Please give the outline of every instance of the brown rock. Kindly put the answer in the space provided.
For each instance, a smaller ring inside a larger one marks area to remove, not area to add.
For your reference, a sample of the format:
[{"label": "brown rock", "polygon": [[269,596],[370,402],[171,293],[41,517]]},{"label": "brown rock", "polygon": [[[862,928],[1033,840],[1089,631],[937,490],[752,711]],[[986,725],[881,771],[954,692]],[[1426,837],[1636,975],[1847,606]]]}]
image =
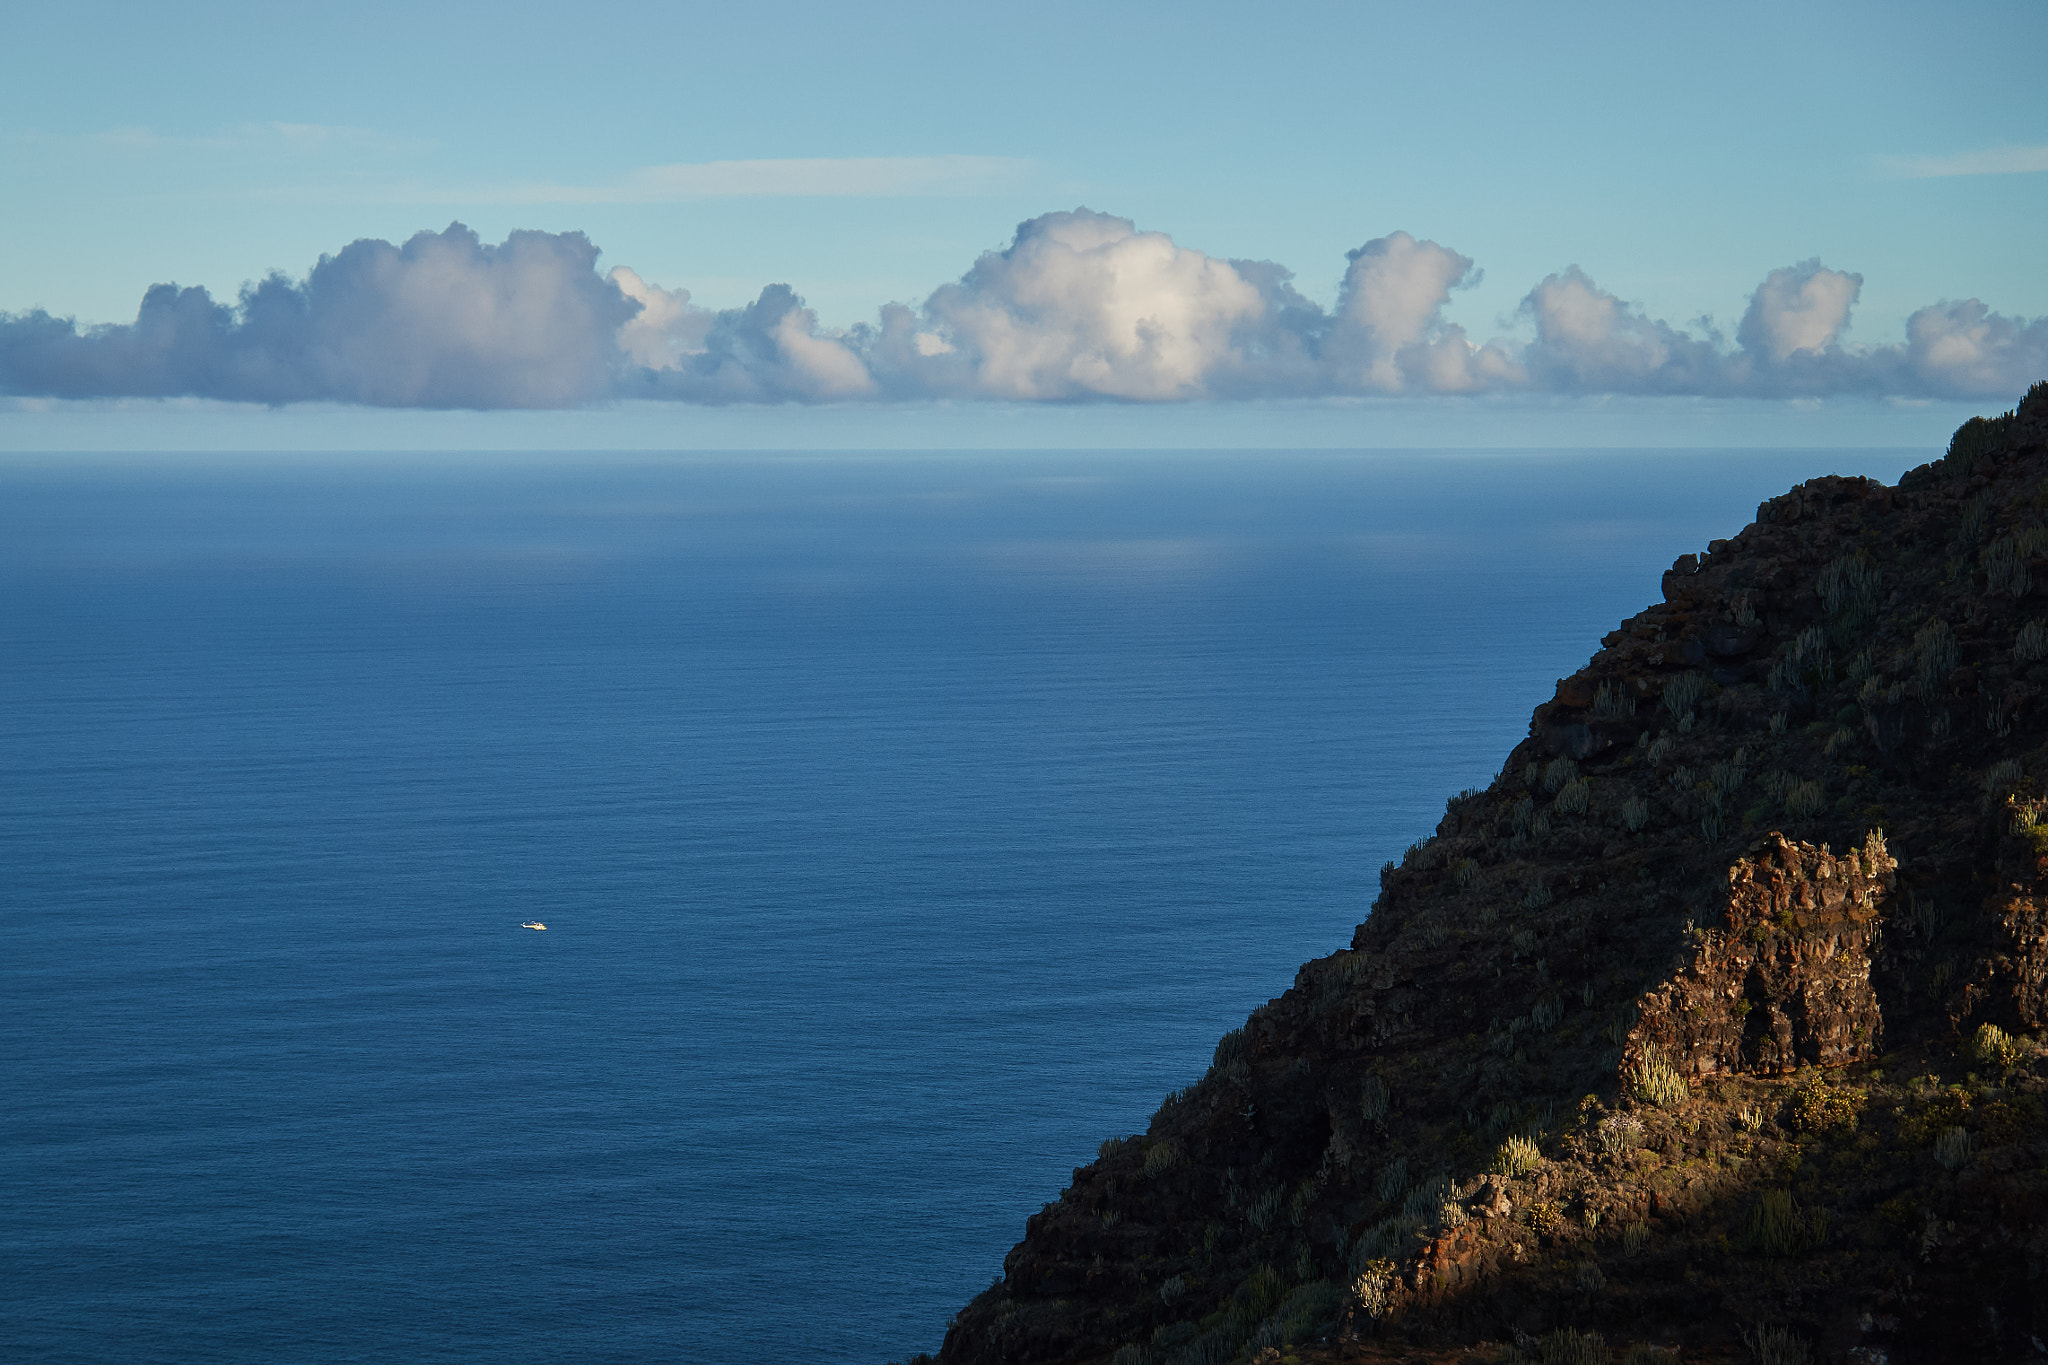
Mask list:
[{"label": "brown rock", "polygon": [[1870,980],[1878,917],[1894,886],[1896,866],[1879,834],[1840,857],[1773,832],[1729,869],[1725,922],[1719,929],[1696,929],[1685,967],[1641,1000],[1639,1021],[1628,1037],[1627,1054],[1633,1061],[1653,1046],[1681,1070],[1697,1076],[1739,1072],[1784,1075],[1804,1064],[1835,1066],[1876,1055],[1882,1020]]}]

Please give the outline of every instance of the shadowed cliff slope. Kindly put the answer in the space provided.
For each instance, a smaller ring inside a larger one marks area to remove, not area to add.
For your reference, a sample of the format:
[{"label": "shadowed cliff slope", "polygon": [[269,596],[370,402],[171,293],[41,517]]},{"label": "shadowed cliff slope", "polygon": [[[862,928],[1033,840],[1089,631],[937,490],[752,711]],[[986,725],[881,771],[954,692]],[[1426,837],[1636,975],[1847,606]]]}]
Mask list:
[{"label": "shadowed cliff slope", "polygon": [[1437,832],[1384,870],[1382,894],[1349,948],[1303,966],[1292,987],[1222,1039],[1205,1079],[1167,1099],[1144,1134],[1111,1140],[1027,1226],[1000,1279],[950,1325],[939,1361],[1179,1365],[1328,1360],[2048,1360],[2048,926],[2048,385],[2037,385],[2012,415],[1965,424],[1946,457],[1886,487],[1864,479],[1818,478],[1762,505],[1755,524],[1667,573],[1663,601],[1628,621],[1541,707],[1495,783],[1452,798]]}]

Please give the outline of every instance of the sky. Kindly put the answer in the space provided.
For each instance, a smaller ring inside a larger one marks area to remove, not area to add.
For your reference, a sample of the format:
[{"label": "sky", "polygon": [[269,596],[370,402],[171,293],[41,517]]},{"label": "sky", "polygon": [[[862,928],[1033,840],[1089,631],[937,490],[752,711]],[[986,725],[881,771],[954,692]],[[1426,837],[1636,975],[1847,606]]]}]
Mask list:
[{"label": "sky", "polygon": [[142,444],[920,444],[1399,444],[1921,444],[2048,376],[2048,102],[2024,55],[2048,50],[2048,6],[2009,4],[1434,5],[749,5],[181,5],[10,6],[0,35],[0,449]]}]

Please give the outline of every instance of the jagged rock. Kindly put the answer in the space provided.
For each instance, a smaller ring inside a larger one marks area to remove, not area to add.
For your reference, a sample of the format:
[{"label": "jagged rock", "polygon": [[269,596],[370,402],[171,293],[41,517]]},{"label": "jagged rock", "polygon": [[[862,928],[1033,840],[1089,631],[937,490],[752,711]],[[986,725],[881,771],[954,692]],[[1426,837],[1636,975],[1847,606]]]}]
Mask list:
[{"label": "jagged rock", "polygon": [[1839,1066],[1876,1055],[1883,1021],[1870,977],[1880,912],[1892,890],[1896,865],[1878,834],[1840,859],[1811,844],[1795,843],[1775,832],[1756,842],[1728,871],[1729,890],[1722,927],[1697,929],[1691,959],[1682,970],[1643,998],[1628,1046],[1633,1059],[1652,1047],[1688,1074],[1704,1076],[1733,1072],[1784,1076],[1806,1065]]}]

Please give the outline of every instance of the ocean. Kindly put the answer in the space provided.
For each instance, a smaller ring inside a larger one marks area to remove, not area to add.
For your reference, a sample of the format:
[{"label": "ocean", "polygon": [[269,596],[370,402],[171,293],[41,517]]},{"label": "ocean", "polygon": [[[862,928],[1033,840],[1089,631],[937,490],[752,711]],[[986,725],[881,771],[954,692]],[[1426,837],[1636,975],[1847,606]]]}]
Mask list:
[{"label": "ocean", "polygon": [[7,458],[0,471],[0,1064],[6,1095],[0,1151],[0,1355],[31,1362],[864,1362],[936,1349],[949,1314],[991,1281],[1030,1215],[1110,1136],[1140,1131],[1161,1097],[1204,1071],[1214,1042],[1368,915],[1381,864],[1433,830],[1448,795],[1491,779],[1553,685],[1658,591],[1670,561],[1750,522],[1758,501],[1817,473],[1896,474],[1937,451],[578,455]]}]

